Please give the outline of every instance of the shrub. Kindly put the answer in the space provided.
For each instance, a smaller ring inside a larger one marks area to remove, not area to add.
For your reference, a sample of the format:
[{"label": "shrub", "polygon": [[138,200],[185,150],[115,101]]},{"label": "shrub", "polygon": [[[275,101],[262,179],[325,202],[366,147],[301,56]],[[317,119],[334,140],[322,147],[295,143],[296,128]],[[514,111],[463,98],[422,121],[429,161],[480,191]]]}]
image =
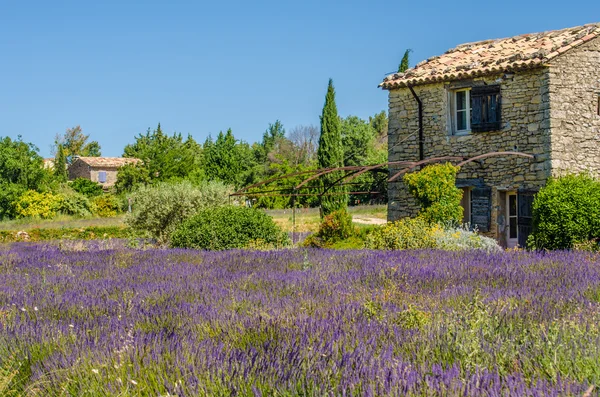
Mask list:
[{"label": "shrub", "polygon": [[599,252],[600,252],[600,239],[591,239],[593,240],[588,240],[583,242],[575,243],[573,247],[574,250],[578,251]]},{"label": "shrub", "polygon": [[365,239],[365,248],[374,249],[393,250],[412,249],[435,248],[436,242],[432,232],[432,226],[422,217],[404,218],[392,223],[388,223],[370,232]]},{"label": "shrub", "polygon": [[83,217],[91,215],[92,211],[92,205],[87,197],[84,195],[72,190],[66,190],[66,189],[60,193],[61,199],[57,211],[63,214],[68,215],[72,215],[76,216]]},{"label": "shrub", "polygon": [[95,197],[92,203],[92,212],[96,215],[102,217],[111,217],[115,216],[119,213],[120,209],[120,202],[114,195],[110,194],[104,194],[101,196]]},{"label": "shrub", "polygon": [[445,229],[440,227],[434,227],[432,230],[432,234],[435,240],[435,248],[451,251],[476,250],[482,250],[490,253],[503,251],[502,249],[494,239],[480,235],[473,231],[469,230],[465,227],[449,228]]},{"label": "shrub", "polygon": [[28,190],[22,194],[18,200],[14,204],[16,214],[18,218],[29,217],[35,218],[50,219],[54,217],[60,207],[62,199],[61,195],[55,195],[49,192],[41,193],[32,190]]},{"label": "shrub", "polygon": [[478,234],[463,227],[453,228],[444,228],[436,224],[432,225],[420,216],[415,218],[405,218],[393,223],[389,223],[370,232],[365,239],[365,247],[372,249],[397,250],[410,249],[439,249],[451,251],[474,250],[482,250],[488,252],[498,252],[502,250],[495,240]]},{"label": "shrub", "polygon": [[303,243],[304,246],[321,248],[330,246],[335,243],[349,238],[356,235],[358,232],[352,221],[352,217],[348,212],[346,208],[342,208],[342,209],[335,211],[324,217],[317,233],[309,236]]},{"label": "shrub", "polygon": [[126,223],[134,229],[156,239],[161,244],[167,244],[172,233],[183,221],[205,208],[217,207],[227,203],[231,188],[219,182],[206,182],[196,186],[186,181],[175,184],[163,183],[149,187],[142,187],[132,194],[132,213],[126,217]]},{"label": "shrub", "polygon": [[26,189],[19,185],[12,183],[0,183],[0,220],[17,218],[17,214],[15,206],[17,202]]},{"label": "shrub", "polygon": [[99,196],[103,194],[103,190],[101,185],[88,179],[84,178],[77,178],[69,184],[72,189],[77,192],[89,198]]},{"label": "shrub", "polygon": [[600,182],[587,175],[580,174],[548,179],[548,184],[536,194],[533,204],[533,229],[528,241],[528,247],[536,249],[571,249],[576,244],[600,238]]},{"label": "shrub", "polygon": [[451,164],[447,163],[430,165],[417,172],[406,174],[404,180],[410,193],[415,197],[421,208],[419,214],[423,219],[430,223],[437,223],[444,224],[461,222],[463,215],[463,209],[460,204],[462,196],[461,190],[456,187],[456,175],[459,169]]},{"label": "shrub", "polygon": [[209,208],[201,211],[183,223],[173,234],[171,238],[171,246],[179,248],[190,248],[210,250],[220,250],[261,246],[271,246],[276,248],[289,244],[289,238],[275,223],[271,217],[259,210],[244,207],[232,206],[224,206],[216,208]]}]

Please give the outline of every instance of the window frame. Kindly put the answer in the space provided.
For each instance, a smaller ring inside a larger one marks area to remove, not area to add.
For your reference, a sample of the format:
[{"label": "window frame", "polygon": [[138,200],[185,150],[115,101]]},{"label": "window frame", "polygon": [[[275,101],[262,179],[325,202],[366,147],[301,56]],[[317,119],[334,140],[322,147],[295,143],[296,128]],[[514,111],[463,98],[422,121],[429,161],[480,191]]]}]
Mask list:
[{"label": "window frame", "polygon": [[[471,95],[471,87],[464,88],[460,88],[451,90],[450,95],[451,93],[451,133],[458,136],[463,135],[467,135],[471,133],[471,114],[472,110]],[[458,112],[466,112],[466,129],[458,130]],[[465,101],[467,105],[465,109],[458,110],[458,104],[457,95],[462,92],[466,92],[466,97]]]},{"label": "window frame", "polygon": [[[462,136],[476,133],[502,131],[502,88],[500,84],[487,84],[478,81],[476,82],[460,82],[447,86],[447,98],[448,102],[447,107],[448,112],[447,116],[448,134],[452,136]],[[459,101],[458,97],[460,93],[466,93],[466,101],[468,105],[465,109],[458,110]],[[459,119],[462,114],[466,114],[466,129],[458,129]]]},{"label": "window frame", "polygon": [[[507,212],[508,234],[508,239],[514,240],[518,240],[518,196],[516,192],[509,192],[507,196]],[[511,230],[511,225],[514,226],[514,237],[512,234],[513,230]],[[511,205],[514,204],[514,207]]]}]

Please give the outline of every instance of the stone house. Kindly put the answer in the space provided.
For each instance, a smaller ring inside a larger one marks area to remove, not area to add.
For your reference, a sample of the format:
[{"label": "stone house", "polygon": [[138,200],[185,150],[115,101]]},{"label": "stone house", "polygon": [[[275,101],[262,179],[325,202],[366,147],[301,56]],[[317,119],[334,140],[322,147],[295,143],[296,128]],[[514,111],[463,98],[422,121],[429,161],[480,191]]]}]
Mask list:
[{"label": "stone house", "polygon": [[139,159],[131,158],[105,157],[75,157],[73,162],[68,166],[68,174],[69,180],[73,180],[77,178],[85,178],[101,184],[105,188],[111,187],[116,183],[118,169],[127,164],[136,163],[140,161]]},{"label": "stone house", "polygon": [[54,166],[55,160],[54,158],[44,158],[42,164],[44,169],[53,170],[54,170]]},{"label": "stone house", "polygon": [[[379,86],[389,91],[389,112],[388,153],[389,161],[413,161],[442,156],[472,157],[491,152],[519,152],[534,155],[530,158],[507,155],[492,157],[467,164],[461,168],[457,177],[457,186],[463,189],[464,221],[476,226],[482,233],[495,238],[504,246],[524,245],[531,228],[531,206],[533,194],[544,185],[548,177],[573,172],[587,172],[600,176],[600,23],[571,28],[464,44],[420,63],[408,71],[387,76]],[[388,221],[416,214],[417,206],[400,178],[388,185]],[[390,176],[400,169],[390,166]]]}]

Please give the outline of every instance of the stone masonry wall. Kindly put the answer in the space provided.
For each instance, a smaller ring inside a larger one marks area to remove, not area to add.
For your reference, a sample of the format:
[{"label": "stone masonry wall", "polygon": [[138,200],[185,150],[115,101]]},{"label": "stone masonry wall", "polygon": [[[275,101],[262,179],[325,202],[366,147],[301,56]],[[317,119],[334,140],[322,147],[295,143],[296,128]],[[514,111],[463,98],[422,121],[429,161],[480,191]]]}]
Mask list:
[{"label": "stone masonry wall", "polygon": [[[458,179],[482,179],[484,184],[492,188],[490,235],[497,236],[497,219],[500,208],[497,191],[523,189],[539,189],[550,174],[550,112],[547,67],[534,70],[493,76],[460,82],[429,84],[413,88],[423,103],[424,141],[424,157],[453,156],[473,157],[484,153],[502,151],[516,151],[537,155],[535,160],[513,156],[487,158],[481,163],[470,163],[461,169]],[[466,135],[450,135],[449,92],[460,84],[481,84],[481,80],[490,85],[501,83],[501,115],[502,127],[500,131],[470,133]],[[408,87],[389,91],[389,124],[388,141],[389,161],[417,161],[419,156],[418,141],[418,106]],[[392,221],[402,217],[414,215],[418,209],[400,179],[389,184],[388,220]],[[395,174],[399,169],[391,166],[390,175]]]},{"label": "stone masonry wall", "polygon": [[77,178],[83,178],[90,179],[90,169],[89,165],[81,160],[77,159],[68,167],[68,174],[69,180],[73,180]]},{"label": "stone masonry wall", "polygon": [[[102,168],[96,167],[92,167],[90,173],[90,179],[95,182],[99,183],[104,187],[109,187],[113,186],[116,182],[117,178],[118,169],[113,167],[106,167]],[[101,183],[99,182],[98,175],[100,171],[106,172],[106,183]]]},{"label": "stone masonry wall", "polygon": [[551,118],[550,122],[552,130],[551,144],[552,150],[551,158],[553,175],[561,175],[571,172],[590,172],[596,176],[600,176],[600,117],[598,113],[600,90],[600,37],[581,46],[570,50],[554,60],[551,64],[549,74],[549,83],[551,106]]},{"label": "stone masonry wall", "polygon": [[77,178],[83,178],[88,179],[95,182],[98,182],[98,173],[101,171],[105,171],[107,176],[106,183],[101,184],[102,186],[107,187],[111,187],[116,183],[118,168],[112,167],[92,167],[88,165],[88,164],[81,160],[77,160],[69,166],[68,170],[69,180],[73,180]]}]

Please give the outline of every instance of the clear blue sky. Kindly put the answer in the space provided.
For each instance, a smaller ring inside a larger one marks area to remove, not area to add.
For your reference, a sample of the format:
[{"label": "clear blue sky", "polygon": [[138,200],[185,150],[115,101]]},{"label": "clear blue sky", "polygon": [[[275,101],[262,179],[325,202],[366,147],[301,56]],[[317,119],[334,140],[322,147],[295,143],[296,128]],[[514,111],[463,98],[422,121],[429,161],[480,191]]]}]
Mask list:
[{"label": "clear blue sky", "polygon": [[279,119],[288,130],[299,124],[318,124],[328,79],[333,78],[337,93],[338,112],[343,116],[353,114],[365,118],[387,108],[387,94],[376,87],[387,73],[395,71],[405,49],[412,47],[411,64],[440,53],[460,43],[574,26],[600,21],[600,0],[584,0],[575,2],[541,1],[312,1],[161,1],[97,0],[60,1],[0,0],[0,136],[22,136],[25,141],[36,143],[42,156],[49,156],[54,135],[76,125],[100,143],[104,156],[120,156],[125,145],[134,141],[134,137],[161,122],[164,131],[188,133],[201,143],[209,135],[231,127],[236,137],[251,142],[259,140],[269,123]]}]

